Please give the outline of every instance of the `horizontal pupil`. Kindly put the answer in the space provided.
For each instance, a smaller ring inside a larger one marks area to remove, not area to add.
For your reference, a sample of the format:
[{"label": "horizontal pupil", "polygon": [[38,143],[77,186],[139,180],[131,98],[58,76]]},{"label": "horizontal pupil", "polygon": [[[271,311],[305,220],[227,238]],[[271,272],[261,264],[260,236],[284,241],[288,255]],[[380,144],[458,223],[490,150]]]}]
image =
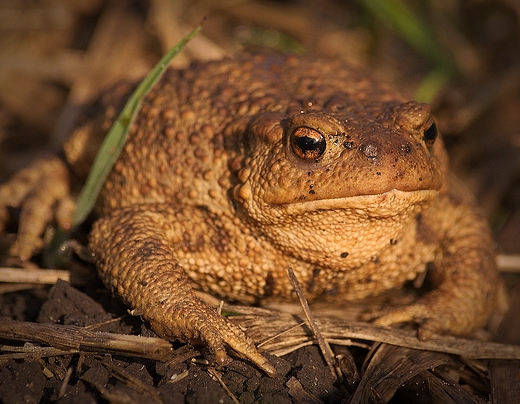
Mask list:
[{"label": "horizontal pupil", "polygon": [[314,150],[319,147],[321,141],[315,138],[305,136],[297,139],[297,143],[299,148],[303,151]]},{"label": "horizontal pupil", "polygon": [[290,136],[290,143],[292,150],[298,158],[306,160],[317,160],[322,156],[326,149],[327,143],[323,135],[315,129],[303,126],[305,127],[300,127],[293,131]]}]

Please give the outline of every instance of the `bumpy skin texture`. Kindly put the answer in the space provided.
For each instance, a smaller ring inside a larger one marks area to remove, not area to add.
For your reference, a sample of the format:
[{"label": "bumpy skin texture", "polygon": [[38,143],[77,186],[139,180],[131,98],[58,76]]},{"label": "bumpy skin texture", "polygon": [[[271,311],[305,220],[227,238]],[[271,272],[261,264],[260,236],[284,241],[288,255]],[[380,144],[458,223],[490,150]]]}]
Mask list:
[{"label": "bumpy skin texture", "polygon": [[[155,331],[168,338],[203,339],[222,362],[226,362],[225,343],[270,373],[275,372],[246,336],[195,297],[192,286],[241,303],[295,298],[286,272],[289,265],[293,268],[309,299],[356,300],[397,288],[426,271],[433,287],[413,304],[381,313],[377,323],[418,322],[421,339],[435,332],[467,334],[485,324],[495,307],[499,282],[493,258],[492,241],[487,225],[473,204],[451,181],[444,148],[427,105],[408,101],[387,86],[337,60],[267,54],[243,54],[234,59],[194,64],[185,71],[169,70],[149,94],[131,128],[127,144],[106,181],[99,200],[99,218],[90,235],[89,245],[103,281],[135,311],[150,321]],[[126,85],[107,93],[98,105],[105,114],[94,124],[89,120],[72,135],[64,149],[69,163],[79,176],[84,176],[105,130],[117,112],[112,105],[131,89]]]}]

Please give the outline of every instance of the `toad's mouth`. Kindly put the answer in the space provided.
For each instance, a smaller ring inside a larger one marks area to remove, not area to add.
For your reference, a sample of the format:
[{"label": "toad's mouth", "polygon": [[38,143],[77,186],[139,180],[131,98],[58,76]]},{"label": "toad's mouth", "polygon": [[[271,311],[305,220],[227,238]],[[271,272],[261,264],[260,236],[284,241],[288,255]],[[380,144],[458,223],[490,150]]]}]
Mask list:
[{"label": "toad's mouth", "polygon": [[415,207],[431,203],[439,194],[439,190],[428,190],[402,191],[395,189],[383,193],[352,196],[340,198],[320,199],[308,201],[296,201],[289,203],[271,205],[274,209],[283,211],[284,215],[295,215],[307,212],[326,210],[350,210],[354,214],[359,216],[363,215],[371,217],[390,217],[398,215],[405,211]]}]

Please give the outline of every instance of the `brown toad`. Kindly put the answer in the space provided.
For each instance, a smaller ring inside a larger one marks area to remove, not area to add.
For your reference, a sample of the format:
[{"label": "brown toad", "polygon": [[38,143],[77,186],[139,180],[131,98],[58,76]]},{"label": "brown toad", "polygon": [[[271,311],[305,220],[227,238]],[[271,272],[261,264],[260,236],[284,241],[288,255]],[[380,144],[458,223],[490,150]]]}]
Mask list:
[{"label": "brown toad", "polygon": [[[144,101],[124,147],[100,194],[97,219],[88,243],[103,281],[138,314],[150,321],[153,329],[166,338],[203,339],[221,362],[226,361],[225,343],[270,373],[275,371],[241,331],[195,297],[192,286],[238,302],[294,299],[287,271],[292,266],[309,299],[357,300],[399,287],[426,271],[434,287],[414,303],[385,314],[376,321],[381,324],[412,321],[418,323],[421,338],[435,332],[466,334],[485,324],[494,308],[499,283],[488,226],[473,204],[455,185],[447,170],[447,157],[428,105],[408,101],[393,90],[337,60],[269,54],[241,54],[234,59],[194,64],[184,71],[168,70]],[[18,238],[10,253],[27,259],[35,250],[41,228],[48,219],[51,206],[68,197],[66,181],[51,180],[61,185],[53,193],[34,185],[47,178],[44,168],[54,163],[66,179],[66,165],[55,158],[47,158],[36,170],[29,168],[0,190],[3,205],[19,205],[26,198],[27,219],[22,216]],[[84,178],[102,138],[131,88],[123,85],[103,96],[96,106],[102,113],[91,116],[74,132],[63,148],[69,166]]]}]

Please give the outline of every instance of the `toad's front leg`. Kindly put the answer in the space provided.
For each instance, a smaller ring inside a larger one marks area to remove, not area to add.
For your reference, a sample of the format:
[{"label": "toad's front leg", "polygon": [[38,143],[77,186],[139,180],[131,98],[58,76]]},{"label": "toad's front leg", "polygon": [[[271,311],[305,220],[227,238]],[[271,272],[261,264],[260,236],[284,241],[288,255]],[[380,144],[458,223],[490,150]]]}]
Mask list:
[{"label": "toad's front leg", "polygon": [[[194,221],[199,220],[199,226],[204,226],[204,213],[197,208],[174,209],[167,205],[141,205],[118,210],[96,222],[89,238],[89,244],[102,280],[137,314],[149,321],[153,329],[164,338],[185,341],[202,340],[216,356],[217,363],[224,364],[229,360],[225,348],[226,344],[241,356],[250,360],[272,377],[276,374],[274,367],[258,352],[252,341],[236,326],[230,323],[213,308],[201,301],[194,293],[184,270],[176,260],[175,246],[183,236],[180,232],[189,233],[189,229],[195,227]],[[211,229],[208,229],[208,237],[211,237]]]},{"label": "toad's front leg", "polygon": [[20,207],[20,217],[17,237],[15,243],[10,247],[9,255],[25,261],[29,259],[43,247],[41,236],[46,226],[55,218],[62,229],[69,229],[72,224],[72,218],[76,203],[70,191],[70,172],[65,162],[56,155],[52,154],[37,159],[33,163],[17,172],[9,182],[0,185],[0,231],[1,233],[8,219],[7,207]]},{"label": "toad's front leg", "polygon": [[435,209],[422,215],[418,223],[418,230],[441,246],[440,253],[427,274],[432,290],[413,303],[402,308],[389,310],[375,321],[379,326],[412,321],[419,325],[419,339],[427,339],[434,333],[445,333],[455,335],[469,335],[478,329],[486,325],[492,313],[500,309],[504,309],[507,303],[494,259],[493,239],[485,219],[471,203],[456,201],[453,197],[443,196]]}]

